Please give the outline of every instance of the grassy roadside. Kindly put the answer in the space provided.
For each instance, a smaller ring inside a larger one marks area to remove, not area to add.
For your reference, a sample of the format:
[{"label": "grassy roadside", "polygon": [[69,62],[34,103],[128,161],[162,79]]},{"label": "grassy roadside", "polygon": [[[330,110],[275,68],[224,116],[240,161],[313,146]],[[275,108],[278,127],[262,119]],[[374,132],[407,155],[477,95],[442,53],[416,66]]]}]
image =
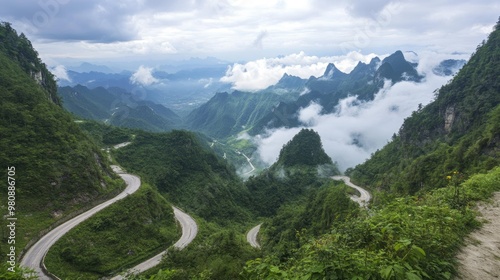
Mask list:
[{"label": "grassy roadside", "polygon": [[45,260],[46,268],[59,277],[66,279],[98,279],[102,277],[111,275],[140,262],[171,246],[180,237],[180,231],[176,226],[172,209],[168,202],[152,187],[143,183],[140,189],[135,193],[117,202],[93,216],[69,232],[57,242],[49,251]]}]

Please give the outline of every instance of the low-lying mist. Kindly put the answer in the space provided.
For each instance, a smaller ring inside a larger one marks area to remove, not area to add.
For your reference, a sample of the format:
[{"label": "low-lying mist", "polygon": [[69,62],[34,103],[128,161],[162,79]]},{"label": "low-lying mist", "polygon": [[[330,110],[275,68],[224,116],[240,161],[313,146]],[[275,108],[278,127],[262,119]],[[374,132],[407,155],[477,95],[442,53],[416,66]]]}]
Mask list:
[{"label": "low-lying mist", "polygon": [[254,143],[258,146],[256,153],[264,163],[270,165],[275,162],[283,145],[303,128],[311,128],[318,132],[321,137],[324,148],[326,152],[338,166],[341,171],[354,166],[368,159],[373,152],[383,147],[400,128],[405,118],[409,117],[413,112],[419,108],[419,104],[424,106],[433,100],[436,90],[452,78],[435,75],[432,70],[444,57],[433,54],[429,54],[420,58],[418,71],[427,77],[420,83],[404,81],[393,85],[387,80],[384,87],[380,90],[372,101],[359,101],[356,96],[351,96],[341,100],[332,114],[321,114],[322,108],[319,104],[313,102],[299,112],[299,119],[302,123],[302,127],[290,128],[283,128],[268,130],[264,133],[253,138]]}]

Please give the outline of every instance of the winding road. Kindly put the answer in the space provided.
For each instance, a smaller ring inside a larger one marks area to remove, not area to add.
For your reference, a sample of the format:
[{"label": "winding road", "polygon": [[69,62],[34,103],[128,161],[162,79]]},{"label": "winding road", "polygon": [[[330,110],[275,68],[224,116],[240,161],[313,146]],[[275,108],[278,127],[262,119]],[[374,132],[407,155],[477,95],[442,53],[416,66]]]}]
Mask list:
[{"label": "winding road", "polygon": [[[360,196],[351,196],[350,198],[361,206],[366,208],[368,203],[371,199],[371,194],[366,190],[356,185],[351,182],[349,177],[345,176],[333,176],[332,179],[335,180],[343,180],[346,185],[359,191]],[[250,230],[247,234],[247,240],[250,245],[255,248],[260,248],[260,244],[257,241],[257,236],[260,229],[261,223]]]},{"label": "winding road", "polygon": [[371,199],[371,194],[366,190],[356,185],[351,182],[349,177],[345,176],[335,176],[331,177],[334,180],[343,180],[346,185],[359,191],[360,195],[361,196],[351,196],[350,198],[361,206],[366,208],[368,203]]},{"label": "winding road", "polygon": [[260,248],[260,245],[257,240],[257,236],[260,230],[260,228],[262,224],[259,224],[250,230],[247,234],[247,242],[250,243],[251,246],[255,248]]},{"label": "winding road", "polygon": [[[175,207],[173,207],[175,217],[181,225],[182,231],[182,235],[180,239],[172,246],[180,251],[181,250],[191,243],[197,235],[198,229],[196,222],[187,214]],[[145,271],[154,267],[160,263],[163,257],[167,252],[169,250],[166,250],[126,271],[126,275],[131,273],[136,274]],[[110,279],[113,280],[118,280],[123,279],[123,275],[118,275]]]},{"label": "winding road", "polygon": [[[70,230],[96,213],[116,202],[137,191],[141,184],[140,178],[134,175],[125,173],[119,166],[111,165],[112,169],[126,182],[127,187],[117,196],[79,215],[56,227],[41,238],[28,250],[21,260],[20,265],[34,269],[39,279],[48,280],[52,278],[44,273],[44,259],[51,246],[59,239]],[[195,221],[187,214],[175,207],[173,207],[175,217],[182,227],[182,236],[173,246],[180,250],[186,247],[196,237],[198,229]],[[131,269],[135,272],[141,272],[156,266],[160,261],[165,251],[143,262]],[[131,143],[124,143],[115,146],[115,148],[121,148]],[[121,279],[120,275],[112,279]]]}]

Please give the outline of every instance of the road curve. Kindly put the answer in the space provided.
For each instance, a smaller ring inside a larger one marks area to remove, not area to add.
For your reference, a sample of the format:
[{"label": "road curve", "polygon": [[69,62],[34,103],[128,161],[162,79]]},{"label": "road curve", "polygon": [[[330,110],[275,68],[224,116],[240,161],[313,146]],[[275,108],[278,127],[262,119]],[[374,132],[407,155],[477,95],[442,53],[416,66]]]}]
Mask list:
[{"label": "road curve", "polygon": [[359,204],[363,207],[367,207],[368,202],[371,200],[371,194],[366,190],[356,185],[355,185],[351,182],[349,177],[345,176],[332,176],[334,177],[330,177],[334,180],[340,180],[344,181],[345,184],[359,191],[360,195],[361,196],[351,196],[351,199]]},{"label": "road curve", "polygon": [[[361,196],[351,196],[350,198],[354,201],[358,203],[362,207],[367,207],[368,202],[371,200],[371,194],[366,190],[356,185],[351,182],[349,177],[345,176],[333,176],[332,179],[335,180],[342,180],[347,185],[359,191]],[[247,241],[252,247],[256,248],[260,248],[260,244],[257,241],[257,236],[261,226],[261,223],[250,230],[247,235]]]},{"label": "road curve", "polygon": [[[65,234],[70,230],[96,213],[117,201],[122,199],[138,190],[141,184],[140,178],[131,174],[127,174],[118,166],[112,165],[112,170],[118,174],[126,183],[127,187],[117,196],[83,213],[60,225],[45,235],[27,251],[20,263],[23,266],[34,269],[37,275],[38,279],[47,280],[52,279],[43,272],[44,260],[45,256],[52,245]],[[196,222],[187,214],[175,207],[173,207],[175,217],[182,227],[182,236],[173,246],[178,249],[181,250],[191,243],[197,235],[198,229]],[[145,271],[159,264],[166,251],[161,253],[133,267],[130,271],[137,273]],[[122,279],[122,276],[116,276],[111,279]]]},{"label": "road curve", "polygon": [[[174,213],[175,217],[180,224],[182,229],[182,235],[180,239],[172,246],[180,251],[181,250],[191,243],[197,235],[198,229],[197,225],[193,218],[187,214],[177,208],[173,206]],[[143,272],[152,268],[159,264],[164,256],[168,250],[166,250],[143,262],[139,264],[128,270],[127,270],[126,274],[135,274]],[[113,280],[118,280],[123,279],[123,275],[118,275],[110,279]]]},{"label": "road curve", "polygon": [[183,249],[193,241],[197,234],[198,230],[197,224],[192,217],[173,206],[175,218],[181,224],[182,230],[182,236],[173,246],[181,251]]},{"label": "road curve", "polygon": [[44,266],[43,261],[45,256],[52,245],[65,234],[70,230],[96,213],[112,204],[113,203],[126,197],[126,196],[135,192],[139,189],[141,182],[138,176],[126,174],[117,166],[112,166],[113,170],[126,182],[127,186],[119,195],[75,217],[60,225],[46,234],[27,251],[20,263],[23,266],[34,269],[38,276],[38,279],[52,279],[44,273],[41,266]]},{"label": "road curve", "polygon": [[260,230],[260,228],[262,224],[259,224],[250,230],[247,234],[247,242],[250,243],[251,246],[255,248],[260,248],[260,245],[257,240],[257,236]]}]

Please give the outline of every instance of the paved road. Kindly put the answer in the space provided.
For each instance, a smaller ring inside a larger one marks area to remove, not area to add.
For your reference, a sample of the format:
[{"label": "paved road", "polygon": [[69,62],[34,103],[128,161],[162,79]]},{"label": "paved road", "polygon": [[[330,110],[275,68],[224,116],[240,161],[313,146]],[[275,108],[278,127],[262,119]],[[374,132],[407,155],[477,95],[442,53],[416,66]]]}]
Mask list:
[{"label": "paved road", "polygon": [[174,247],[181,250],[191,243],[197,235],[198,229],[197,225],[193,218],[187,214],[175,207],[173,207],[174,211],[175,218],[178,220],[181,225],[182,229],[182,235],[180,239],[174,244]]},{"label": "paved road", "polygon": [[361,196],[351,196],[351,199],[359,204],[363,207],[367,207],[368,202],[371,200],[371,196],[369,192],[366,190],[358,186],[351,183],[350,178],[346,176],[333,176],[332,179],[335,180],[340,180],[344,181],[345,184],[359,191],[360,195]]},{"label": "paved road", "polygon": [[118,144],[113,146],[114,149],[118,149],[126,146],[132,143],[130,142],[123,142],[125,143]]},{"label": "paved road", "polygon": [[83,213],[60,225],[45,235],[29,249],[22,259],[20,264],[23,266],[29,267],[35,270],[38,275],[38,279],[51,279],[46,275],[44,274],[41,267],[43,265],[43,260],[50,247],[60,238],[70,230],[99,211],[105,208],[113,203],[126,197],[126,196],[135,192],[139,189],[141,183],[139,177],[130,174],[126,174],[117,166],[112,166],[113,170],[118,173],[121,178],[126,182],[127,186],[125,190],[115,197]]},{"label": "paved road", "polygon": [[[38,276],[38,279],[47,280],[52,279],[42,271],[45,256],[52,245],[65,234],[70,230],[96,213],[117,201],[122,199],[138,190],[141,184],[140,178],[134,175],[126,174],[119,166],[111,165],[112,169],[126,182],[127,186],[125,190],[115,197],[81,214],[57,227],[45,235],[28,250],[21,261],[21,265],[34,269]],[[197,235],[198,229],[196,222],[187,214],[175,207],[173,207],[175,217],[179,222],[182,228],[182,236],[174,245],[175,248],[181,250],[191,243]],[[129,271],[140,272],[145,271],[159,264],[165,251],[139,264]],[[119,149],[131,143],[123,143],[114,147]],[[111,279],[123,279],[120,275]]]},{"label": "paved road", "polygon": [[[332,176],[334,177],[330,177],[334,180],[340,180],[344,181],[345,184],[359,191],[361,195],[359,196],[351,196],[351,199],[356,202],[362,207],[367,207],[368,202],[371,200],[371,194],[366,190],[358,186],[351,183],[350,178],[346,176]],[[247,240],[253,248],[260,248],[260,244],[257,241],[257,236],[261,226],[261,224],[259,224],[259,225],[253,228],[248,232],[247,236]]]},{"label": "paved road", "polygon": [[[191,243],[197,235],[198,229],[197,225],[193,218],[187,214],[175,207],[173,207],[175,217],[180,224],[182,228],[182,236],[173,246],[179,250],[181,250]],[[169,250],[166,250],[128,270],[127,274],[133,273],[136,274],[147,270],[152,268],[160,263],[163,257],[167,252]],[[120,275],[118,275],[110,279],[113,280],[119,280],[124,278]]]},{"label": "paved road", "polygon": [[247,234],[247,240],[253,248],[260,248],[260,245],[257,240],[257,236],[260,230],[261,224],[259,224],[250,230]]}]

